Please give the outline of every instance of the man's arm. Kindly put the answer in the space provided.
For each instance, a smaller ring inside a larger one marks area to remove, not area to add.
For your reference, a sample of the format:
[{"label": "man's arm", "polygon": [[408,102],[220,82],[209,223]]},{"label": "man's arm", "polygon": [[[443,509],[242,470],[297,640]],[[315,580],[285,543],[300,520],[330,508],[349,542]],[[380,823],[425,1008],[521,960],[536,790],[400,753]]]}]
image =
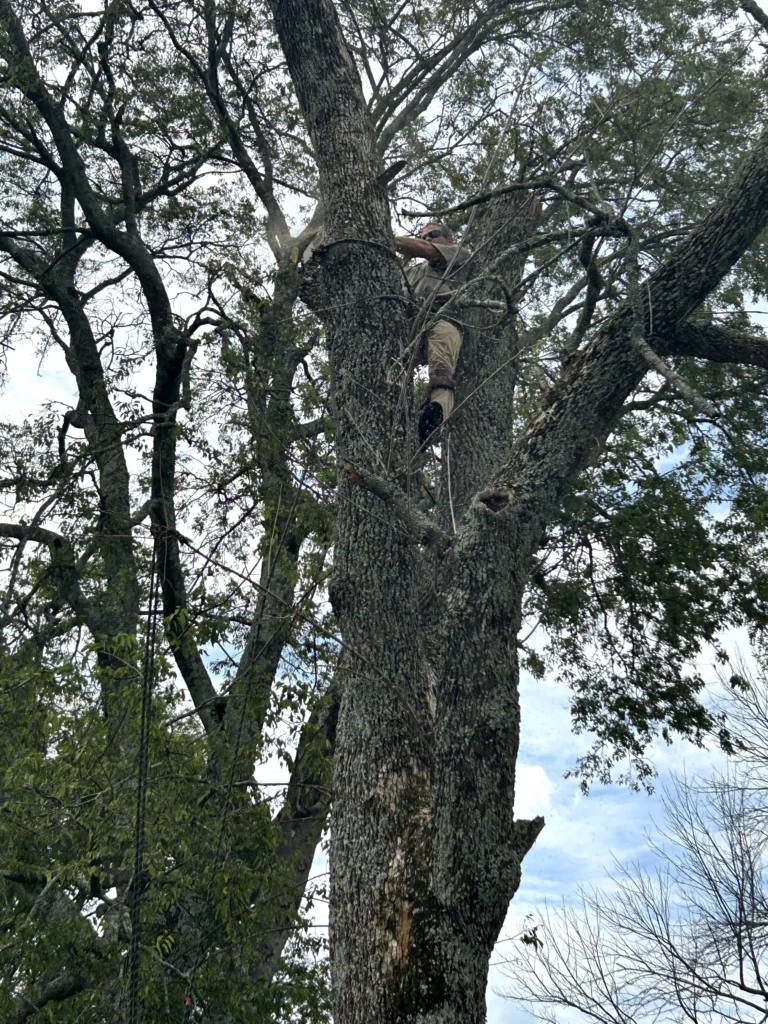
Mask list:
[{"label": "man's arm", "polygon": [[400,252],[409,257],[423,258],[432,261],[444,260],[444,258],[433,244],[427,240],[406,236],[397,236],[394,240],[395,248]]}]

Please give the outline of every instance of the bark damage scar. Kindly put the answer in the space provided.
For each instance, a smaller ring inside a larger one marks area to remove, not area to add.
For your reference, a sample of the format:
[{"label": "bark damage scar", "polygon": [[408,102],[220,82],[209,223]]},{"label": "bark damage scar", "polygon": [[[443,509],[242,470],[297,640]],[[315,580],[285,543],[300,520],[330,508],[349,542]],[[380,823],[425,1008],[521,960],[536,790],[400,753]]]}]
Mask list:
[{"label": "bark damage scar", "polygon": [[[422,805],[413,808],[410,815],[410,827],[406,827],[406,834],[398,838],[396,848],[388,863],[380,910],[377,921],[378,945],[382,955],[382,970],[389,978],[404,977],[403,973],[411,959],[414,937],[412,931],[414,920],[414,906],[420,902],[414,898],[414,868],[420,861],[417,836],[422,835],[432,816],[432,806]],[[390,808],[394,813],[397,803]],[[399,788],[395,777],[395,790]]]},{"label": "bark damage scar", "polygon": [[382,922],[382,945],[385,950],[383,961],[384,972],[391,976],[397,969],[402,968],[408,959],[412,914],[411,905],[405,894],[407,865],[403,846],[398,839],[397,849],[390,862],[387,880],[385,886],[385,916]]},{"label": "bark damage scar", "polygon": [[395,936],[392,941],[392,957],[394,965],[401,966],[407,961],[412,918],[411,906],[408,900],[404,900],[396,907]]},{"label": "bark damage scar", "polygon": [[478,500],[488,508],[491,512],[496,513],[500,512],[509,505],[510,498],[509,491],[505,490],[497,490],[490,492],[481,492],[478,496]]}]

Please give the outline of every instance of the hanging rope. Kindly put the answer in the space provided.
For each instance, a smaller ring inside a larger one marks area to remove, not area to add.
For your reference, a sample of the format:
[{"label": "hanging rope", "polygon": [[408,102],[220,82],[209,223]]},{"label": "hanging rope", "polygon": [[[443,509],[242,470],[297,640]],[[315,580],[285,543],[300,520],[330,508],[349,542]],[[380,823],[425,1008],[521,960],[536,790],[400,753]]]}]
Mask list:
[{"label": "hanging rope", "polygon": [[144,850],[146,797],[148,776],[152,689],[154,670],[158,603],[157,584],[157,538],[155,534],[152,553],[147,621],[143,665],[136,810],[135,819],[135,851],[130,909],[131,937],[129,960],[128,1024],[139,1024],[140,1018],[139,983],[140,957],[140,919]]}]

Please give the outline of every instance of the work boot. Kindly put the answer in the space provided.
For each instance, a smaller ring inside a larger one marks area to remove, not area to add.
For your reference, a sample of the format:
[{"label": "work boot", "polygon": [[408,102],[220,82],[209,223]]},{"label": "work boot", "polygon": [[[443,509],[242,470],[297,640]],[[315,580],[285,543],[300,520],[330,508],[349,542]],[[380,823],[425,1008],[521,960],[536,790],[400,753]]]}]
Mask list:
[{"label": "work boot", "polygon": [[427,401],[422,410],[419,420],[418,427],[419,439],[422,446],[426,444],[439,428],[443,421],[443,411],[442,407],[439,403],[432,401]]}]

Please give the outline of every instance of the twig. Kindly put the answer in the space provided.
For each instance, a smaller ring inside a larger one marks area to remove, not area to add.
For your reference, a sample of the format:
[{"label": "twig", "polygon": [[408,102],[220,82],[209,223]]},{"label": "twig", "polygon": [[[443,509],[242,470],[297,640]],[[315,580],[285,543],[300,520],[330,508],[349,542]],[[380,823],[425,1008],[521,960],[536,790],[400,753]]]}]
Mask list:
[{"label": "twig", "polygon": [[720,421],[721,413],[715,406],[701,395],[660,357],[648,343],[645,338],[645,326],[646,318],[643,300],[639,282],[638,240],[633,238],[630,243],[627,258],[628,291],[633,314],[630,338],[636,349],[641,353],[647,364],[662,376],[679,393],[688,400],[697,411],[715,422]]}]

